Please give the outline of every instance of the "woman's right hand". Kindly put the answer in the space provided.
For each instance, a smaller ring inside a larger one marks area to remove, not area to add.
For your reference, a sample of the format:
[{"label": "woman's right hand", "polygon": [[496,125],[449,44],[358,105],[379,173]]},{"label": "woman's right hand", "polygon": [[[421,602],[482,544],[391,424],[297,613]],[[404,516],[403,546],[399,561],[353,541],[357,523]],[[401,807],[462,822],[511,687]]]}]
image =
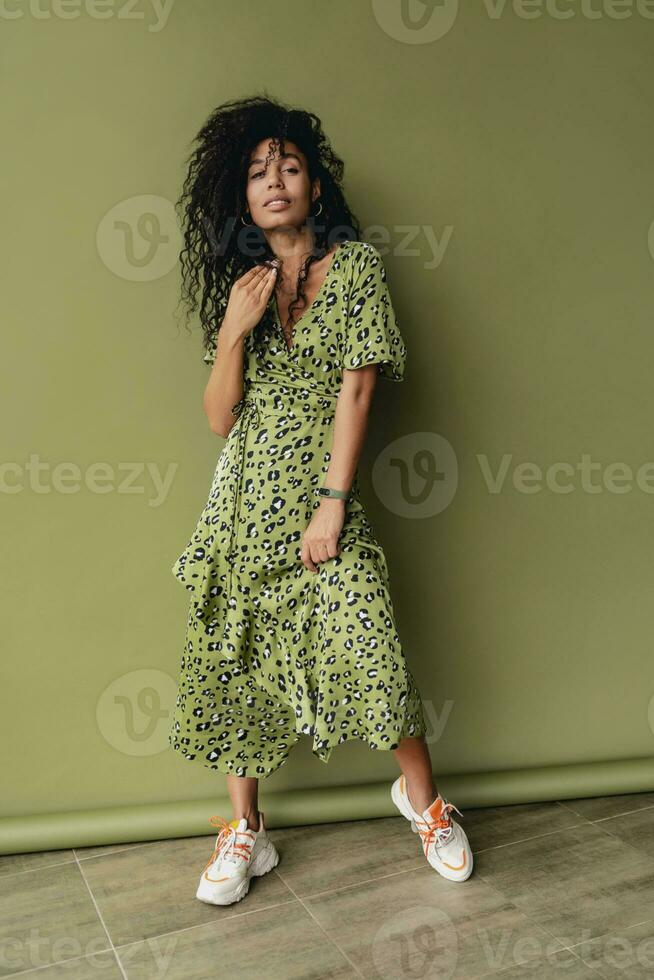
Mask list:
[{"label": "woman's right hand", "polygon": [[277,270],[276,266],[266,265],[257,265],[235,280],[232,286],[222,326],[235,331],[242,336],[249,334],[259,322],[265,310],[275,285]]}]

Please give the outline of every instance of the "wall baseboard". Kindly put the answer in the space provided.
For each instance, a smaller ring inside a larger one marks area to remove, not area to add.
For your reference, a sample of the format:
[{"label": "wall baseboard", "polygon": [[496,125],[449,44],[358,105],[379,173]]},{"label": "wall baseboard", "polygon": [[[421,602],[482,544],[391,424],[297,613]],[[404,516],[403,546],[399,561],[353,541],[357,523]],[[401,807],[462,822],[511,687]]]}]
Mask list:
[{"label": "wall baseboard", "polygon": [[[210,834],[209,816],[218,812],[230,820],[231,810],[228,794],[206,800],[183,801],[33,814],[0,818],[0,855],[149,841]],[[452,801],[465,816],[465,809],[654,791],[654,757],[442,776],[436,780],[440,794]],[[359,785],[345,785],[265,793],[265,781],[260,785],[259,801],[268,829],[398,815],[389,795],[392,778],[381,782]]]}]

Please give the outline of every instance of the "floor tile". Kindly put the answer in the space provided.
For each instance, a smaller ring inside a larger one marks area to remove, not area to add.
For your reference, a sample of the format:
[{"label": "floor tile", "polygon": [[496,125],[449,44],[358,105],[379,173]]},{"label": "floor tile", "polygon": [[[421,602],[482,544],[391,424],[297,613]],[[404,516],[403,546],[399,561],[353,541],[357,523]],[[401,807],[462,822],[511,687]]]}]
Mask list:
[{"label": "floor tile", "polygon": [[139,847],[148,847],[152,842],[148,841],[147,842],[119,843],[111,845],[106,845],[82,847],[76,847],[74,851],[75,856],[80,860],[86,860],[87,858],[103,856],[110,853],[114,853],[118,851],[132,849]]},{"label": "floor tile", "polygon": [[435,977],[546,980],[565,976],[571,980],[650,980],[654,975],[654,793],[467,809],[454,816],[469,836],[476,867],[467,883],[448,882],[426,863],[418,837],[401,816],[268,830],[282,860],[270,874],[252,880],[248,896],[230,906],[210,906],[195,899],[199,876],[214,848],[215,835],[0,856],[0,978],[18,973],[43,980],[86,980],[91,977],[123,978],[103,922],[116,946],[128,979],[226,976],[231,980],[390,978],[397,980]]},{"label": "floor tile", "polygon": [[597,826],[627,844],[631,845],[650,857],[654,860],[654,808],[647,808],[626,813],[598,822]]},{"label": "floor tile", "polygon": [[589,820],[596,820],[650,807],[654,807],[654,793],[645,793],[595,797],[583,799],[572,799],[560,800],[561,804]]},{"label": "floor tile", "polygon": [[16,972],[102,951],[111,946],[76,862],[0,878],[0,976],[8,976]]},{"label": "floor tile", "polygon": [[68,849],[23,853],[0,856],[0,879],[4,876],[70,862],[75,862],[75,857],[73,851]]},{"label": "floor tile", "polygon": [[412,831],[409,823],[403,816],[268,830],[269,835],[281,855],[277,870],[281,877],[298,896],[367,880],[394,871],[408,870],[422,866],[424,859],[419,836]]},{"label": "floor tile", "polygon": [[515,842],[584,823],[584,818],[553,802],[536,802],[538,803],[520,804],[462,810],[463,818],[453,811],[451,816],[466,832],[473,852],[488,848]]},{"label": "floor tile", "polygon": [[95,898],[114,945],[122,945],[208,922],[212,922],[282,902],[293,900],[293,896],[274,870],[265,875],[252,878],[248,894],[240,901],[229,906],[212,906],[198,900],[195,896],[202,871],[213,850],[215,837],[200,836],[155,842],[145,847],[123,850],[82,861],[80,865]]},{"label": "floor tile", "polygon": [[117,952],[129,980],[149,980],[160,975],[167,980],[207,980],[214,977],[229,980],[350,980],[357,976],[347,960],[313,920],[298,901],[291,904],[263,910],[208,924],[173,935],[121,948]]},{"label": "floor tile", "polygon": [[570,950],[565,949],[554,952],[549,955],[489,975],[488,980],[599,980],[598,974],[592,969],[586,965]]},{"label": "floor tile", "polygon": [[654,919],[649,921],[602,936],[574,947],[574,951],[588,966],[593,968],[595,975],[607,980],[650,980],[654,975]]},{"label": "floor tile", "polygon": [[124,975],[119,966],[114,952],[112,950],[105,952],[91,955],[73,960],[67,960],[61,963],[43,968],[29,971],[20,975],[20,980],[24,977],[28,980],[92,980],[96,978],[100,980],[124,980]]},{"label": "floor tile", "polygon": [[466,882],[449,882],[426,863],[423,868],[304,898],[303,903],[365,977],[386,980],[421,977],[474,978],[548,954],[560,948],[560,944],[485,882],[472,875]]},{"label": "floor tile", "polygon": [[621,929],[654,916],[654,860],[607,834],[594,824],[587,824],[523,842],[484,851],[476,855],[475,871],[567,947],[617,929]]}]

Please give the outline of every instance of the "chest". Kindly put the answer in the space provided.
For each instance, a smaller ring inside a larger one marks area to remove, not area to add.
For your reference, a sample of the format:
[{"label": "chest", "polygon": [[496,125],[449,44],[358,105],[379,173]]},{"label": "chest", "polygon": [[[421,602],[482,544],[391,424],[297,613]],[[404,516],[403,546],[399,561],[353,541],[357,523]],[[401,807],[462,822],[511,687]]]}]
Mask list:
[{"label": "chest", "polygon": [[[325,277],[323,273],[316,273],[306,280],[302,288],[304,304],[299,296],[296,303],[296,285],[274,291],[274,295],[279,321],[287,331],[293,328],[303,316],[313,310],[316,301],[323,291],[325,283]],[[291,304],[295,304],[292,311],[290,310]]]}]

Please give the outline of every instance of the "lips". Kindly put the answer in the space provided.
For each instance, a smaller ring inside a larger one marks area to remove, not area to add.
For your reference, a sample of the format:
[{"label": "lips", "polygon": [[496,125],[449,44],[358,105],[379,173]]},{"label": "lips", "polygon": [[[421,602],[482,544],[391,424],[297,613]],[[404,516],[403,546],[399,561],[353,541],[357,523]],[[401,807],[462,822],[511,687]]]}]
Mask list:
[{"label": "lips", "polygon": [[290,199],[283,197],[272,197],[265,202],[263,206],[267,206],[272,203],[285,203],[290,204]]}]

